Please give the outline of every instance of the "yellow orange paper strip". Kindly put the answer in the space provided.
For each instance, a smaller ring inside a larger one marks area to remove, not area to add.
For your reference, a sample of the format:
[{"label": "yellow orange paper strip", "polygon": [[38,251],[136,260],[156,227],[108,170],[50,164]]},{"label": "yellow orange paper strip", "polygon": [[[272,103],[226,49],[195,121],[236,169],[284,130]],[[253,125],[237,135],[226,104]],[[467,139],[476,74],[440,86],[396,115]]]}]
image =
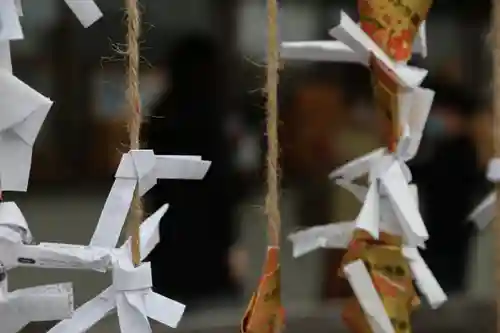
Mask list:
[{"label": "yellow orange paper strip", "polygon": [[[421,23],[426,19],[428,11],[432,4],[433,0],[357,0],[357,5],[360,18],[360,24],[363,31],[393,60],[398,62],[410,60],[413,43]],[[372,71],[372,83],[377,111],[382,118],[384,138],[390,151],[394,151],[400,135],[398,94],[400,89],[393,78],[388,74],[388,69],[383,69],[384,65],[376,59],[372,57],[370,66]]]},{"label": "yellow orange paper strip", "polygon": [[242,322],[241,327],[241,333],[276,333],[280,332],[284,322],[284,312],[281,305],[280,284],[279,247],[272,247],[268,249],[264,274],[261,280],[256,293],[253,295]]}]

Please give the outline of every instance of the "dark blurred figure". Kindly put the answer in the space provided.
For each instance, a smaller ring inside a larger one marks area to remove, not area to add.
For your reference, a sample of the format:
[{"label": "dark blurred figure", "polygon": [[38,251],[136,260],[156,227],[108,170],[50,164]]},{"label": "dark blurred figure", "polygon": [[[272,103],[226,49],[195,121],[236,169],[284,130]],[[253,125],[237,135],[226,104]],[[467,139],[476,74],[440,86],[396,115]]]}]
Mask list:
[{"label": "dark blurred figure", "polygon": [[421,148],[417,157],[411,164],[414,182],[418,185],[421,211],[430,236],[426,250],[422,251],[422,255],[445,291],[449,293],[464,291],[468,251],[470,242],[474,229],[473,224],[467,222],[467,218],[487,184],[482,170],[478,164],[477,152],[472,137],[471,121],[479,109],[478,101],[462,86],[441,81],[434,81],[424,85],[436,92],[433,106],[425,130]]},{"label": "dark blurred figure", "polygon": [[168,91],[153,108],[150,122],[145,134],[149,147],[157,154],[202,155],[203,159],[213,161],[204,181],[177,180],[163,180],[154,188],[146,199],[151,212],[164,203],[169,203],[170,207],[160,226],[161,240],[151,256],[155,289],[160,293],[183,303],[192,308],[205,300],[225,300],[234,296],[236,289],[230,277],[229,254],[234,238],[232,215],[236,200],[232,186],[232,171],[230,163],[231,158],[224,131],[225,110],[221,102],[220,61],[216,45],[210,38],[197,35],[191,35],[178,41],[168,56],[167,63]]}]

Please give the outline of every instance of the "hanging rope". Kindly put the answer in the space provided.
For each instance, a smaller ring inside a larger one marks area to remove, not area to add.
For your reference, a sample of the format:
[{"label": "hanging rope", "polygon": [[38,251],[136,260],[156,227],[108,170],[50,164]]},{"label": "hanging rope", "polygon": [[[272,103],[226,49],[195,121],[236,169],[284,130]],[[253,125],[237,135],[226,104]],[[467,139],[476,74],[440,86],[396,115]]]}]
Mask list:
[{"label": "hanging rope", "polygon": [[[140,15],[138,7],[138,0],[125,0],[126,4],[127,24],[127,49],[126,53],[127,61],[127,84],[126,97],[128,109],[128,128],[130,145],[130,149],[135,150],[140,149],[140,136],[142,116],[141,111],[141,104],[139,88],[139,44],[138,40],[140,36]],[[131,238],[131,246],[132,258],[134,265],[138,266],[140,263],[140,239],[139,235],[143,214],[142,202],[138,191],[136,190],[128,218],[128,231]]]},{"label": "hanging rope", "polygon": [[[493,78],[494,123],[494,137],[495,157],[500,158],[500,2],[496,1],[493,1],[493,6],[492,27],[491,36],[493,40]],[[496,296],[497,306],[497,332],[500,332],[500,305],[500,276],[500,248],[500,183],[497,182],[496,186],[497,200],[496,217],[494,227],[496,238],[496,245],[495,268],[496,266],[495,275]]]},{"label": "hanging rope", "polygon": [[268,145],[267,162],[267,194],[265,204],[265,210],[268,217],[269,235],[269,246],[279,246],[281,221],[279,206],[279,161],[278,116],[278,90],[279,50],[278,27],[278,5],[277,0],[267,0],[268,26],[267,66],[267,81],[266,85],[267,101],[267,141]]}]

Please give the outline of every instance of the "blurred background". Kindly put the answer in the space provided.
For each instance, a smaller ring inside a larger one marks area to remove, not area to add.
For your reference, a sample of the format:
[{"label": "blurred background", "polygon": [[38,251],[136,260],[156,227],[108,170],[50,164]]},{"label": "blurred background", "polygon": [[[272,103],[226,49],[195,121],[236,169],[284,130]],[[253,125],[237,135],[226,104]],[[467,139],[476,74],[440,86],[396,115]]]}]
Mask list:
[{"label": "blurred background", "polygon": [[[204,181],[163,181],[145,198],[148,214],[166,201],[172,205],[162,224],[162,241],[152,255],[155,290],[188,305],[188,314],[180,329],[208,328],[236,325],[260,274],[266,241],[266,220],[263,213],[265,137],[265,98],[262,93],[265,77],[266,14],[265,0],[140,0],[143,13],[141,87],[144,116],[143,145],[163,154],[196,154],[214,162]],[[105,17],[85,30],[61,0],[25,1],[22,22],[26,39],[12,43],[14,74],[55,102],[35,146],[31,185],[28,194],[6,194],[6,199],[18,201],[37,240],[85,244],[90,238],[113,180],[116,166],[127,145],[124,91],[124,61],[114,48],[123,46],[125,31],[123,0],[96,0]],[[477,232],[466,216],[493,187],[484,178],[486,164],[492,153],[490,88],[491,72],[488,38],[490,1],[439,0],[431,11],[427,24],[429,56],[412,61],[432,73],[424,85],[438,92],[418,155],[411,165],[420,193],[420,207],[432,237],[424,256],[445,289],[460,304],[489,302],[493,292],[493,242],[490,228]],[[305,227],[353,219],[361,207],[353,197],[327,180],[330,170],[381,145],[372,104],[369,72],[363,66],[285,61],[280,81],[281,154],[283,190],[281,203],[284,235]],[[289,242],[283,240],[283,297],[291,319],[325,314],[327,330],[338,326],[337,301],[351,293],[336,273],[342,252],[322,250],[293,260]],[[283,0],[279,20],[282,41],[329,39],[327,31],[338,23],[341,9],[356,18],[355,1],[309,0]],[[109,283],[109,276],[86,272],[42,271],[36,273],[20,269],[11,273],[12,288],[72,280],[75,284],[77,305],[93,297]],[[90,332],[108,331],[117,323],[114,316]],[[495,321],[486,321],[484,333]],[[42,330],[39,325],[31,327],[34,333]],[[422,314],[425,323],[432,314]]]}]

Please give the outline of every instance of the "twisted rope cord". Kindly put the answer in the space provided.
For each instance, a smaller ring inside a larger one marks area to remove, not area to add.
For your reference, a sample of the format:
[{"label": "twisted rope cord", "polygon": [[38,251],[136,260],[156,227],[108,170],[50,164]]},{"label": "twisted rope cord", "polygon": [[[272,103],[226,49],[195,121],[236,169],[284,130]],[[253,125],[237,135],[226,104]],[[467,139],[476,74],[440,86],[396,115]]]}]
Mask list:
[{"label": "twisted rope cord", "polygon": [[[130,149],[135,150],[140,149],[140,136],[142,116],[141,109],[141,104],[139,88],[139,44],[138,40],[140,36],[140,15],[138,7],[138,0],[125,0],[126,4],[127,22],[127,49],[126,53],[127,61],[127,84],[126,97],[128,109],[128,128]],[[136,189],[129,214],[128,219],[128,232],[131,238],[131,252],[134,265],[138,266],[140,263],[140,226],[143,216],[143,209],[141,199],[137,189]]]},{"label": "twisted rope cord", "polygon": [[278,127],[278,80],[279,76],[278,71],[280,66],[279,57],[278,16],[278,5],[277,0],[267,0],[268,28],[267,69],[267,81],[266,85],[267,101],[267,142],[268,146],[267,161],[267,193],[265,203],[265,211],[268,217],[269,237],[269,245],[274,246],[279,246],[281,221],[279,206],[280,199],[279,194],[279,150]]}]

